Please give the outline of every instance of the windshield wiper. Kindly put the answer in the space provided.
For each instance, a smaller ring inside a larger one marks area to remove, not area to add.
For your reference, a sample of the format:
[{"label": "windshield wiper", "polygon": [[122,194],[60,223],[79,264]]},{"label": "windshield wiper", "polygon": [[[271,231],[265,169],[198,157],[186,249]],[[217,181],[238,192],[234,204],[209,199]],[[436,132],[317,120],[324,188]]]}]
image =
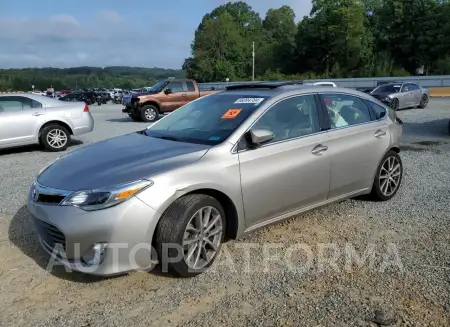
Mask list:
[{"label": "windshield wiper", "polygon": [[176,137],[170,136],[151,136],[151,137],[167,140],[179,142],[185,142],[181,139]]}]

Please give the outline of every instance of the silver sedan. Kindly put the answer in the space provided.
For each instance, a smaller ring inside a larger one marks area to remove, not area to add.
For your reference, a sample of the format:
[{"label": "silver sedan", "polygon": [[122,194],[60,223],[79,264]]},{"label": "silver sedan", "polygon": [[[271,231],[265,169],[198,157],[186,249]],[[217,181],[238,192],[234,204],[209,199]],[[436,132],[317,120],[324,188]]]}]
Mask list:
[{"label": "silver sedan", "polygon": [[425,108],[428,104],[430,95],[429,89],[421,87],[422,86],[412,83],[391,83],[387,84],[381,85],[369,93],[374,97],[379,100],[388,105],[395,110],[417,107],[421,108]]},{"label": "silver sedan", "polygon": [[31,94],[0,94],[0,149],[31,144],[40,144],[50,151],[63,151],[69,146],[71,136],[75,136],[93,131],[94,125],[94,121],[88,106],[81,102],[69,104],[55,99],[39,95]]},{"label": "silver sedan", "polygon": [[164,270],[169,266],[183,276],[193,276],[207,269],[216,258],[224,239],[236,238],[257,229],[323,205],[368,193],[375,199],[382,201],[390,200],[399,189],[403,172],[399,143],[402,127],[396,113],[367,94],[342,88],[293,85],[288,83],[267,83],[232,87],[222,92],[206,96],[187,104],[144,130],[88,145],[63,156],[42,170],[30,189],[28,205],[44,249],[69,268],[96,275],[112,275],[135,269],[150,269],[156,257]]}]

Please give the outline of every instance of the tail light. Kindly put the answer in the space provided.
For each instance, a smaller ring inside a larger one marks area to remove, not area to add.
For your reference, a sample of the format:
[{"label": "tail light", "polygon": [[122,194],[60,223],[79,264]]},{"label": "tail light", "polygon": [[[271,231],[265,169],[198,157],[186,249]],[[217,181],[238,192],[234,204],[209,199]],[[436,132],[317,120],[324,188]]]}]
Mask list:
[{"label": "tail light", "polygon": [[89,112],[89,106],[86,104],[84,107],[83,113],[84,112]]}]

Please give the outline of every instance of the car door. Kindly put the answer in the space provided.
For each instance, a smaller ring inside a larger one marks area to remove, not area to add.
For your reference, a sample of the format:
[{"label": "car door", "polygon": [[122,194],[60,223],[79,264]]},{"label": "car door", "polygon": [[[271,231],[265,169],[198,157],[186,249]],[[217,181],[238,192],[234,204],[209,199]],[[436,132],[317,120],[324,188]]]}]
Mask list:
[{"label": "car door", "polygon": [[414,105],[414,96],[412,90],[410,90],[410,84],[403,84],[401,89],[400,92],[399,105],[399,109],[404,108],[410,107]]},{"label": "car door", "polygon": [[36,134],[45,114],[45,110],[40,102],[31,99],[23,96],[5,96],[0,98],[0,147],[18,144],[30,143],[34,142],[37,136]]},{"label": "car door", "polygon": [[411,91],[412,95],[412,102],[411,106],[418,106],[420,103],[422,95],[422,91],[419,85],[413,84],[408,84],[409,86],[409,90]]},{"label": "car door", "polygon": [[330,175],[330,159],[326,132],[322,132],[319,125],[318,96],[312,94],[291,97],[280,101],[274,105],[253,125],[252,129],[267,129],[273,132],[275,136],[272,140],[255,149],[244,148],[238,152],[240,165],[242,193],[244,205],[246,221],[249,227],[271,219],[275,220],[279,217],[299,209],[308,207],[326,200],[329,189]]},{"label": "car door", "polygon": [[331,171],[329,200],[365,191],[372,186],[374,174],[378,165],[388,148],[390,140],[386,115],[382,118],[377,117],[361,98],[353,95],[342,93],[320,93],[323,105],[333,103],[333,108],[327,108],[327,118],[330,124],[330,128],[327,134],[329,138],[329,155],[331,159]]},{"label": "car door", "polygon": [[163,101],[165,110],[163,111],[172,111],[177,109],[186,103],[187,103],[187,96],[186,91],[184,88],[184,84],[183,82],[173,81],[174,82],[170,82],[166,88],[171,90],[171,93],[167,94],[166,95],[165,99]]},{"label": "car door", "polygon": [[189,101],[190,102],[199,98],[199,93],[196,89],[193,81],[186,81],[185,83],[186,87],[187,101]]}]

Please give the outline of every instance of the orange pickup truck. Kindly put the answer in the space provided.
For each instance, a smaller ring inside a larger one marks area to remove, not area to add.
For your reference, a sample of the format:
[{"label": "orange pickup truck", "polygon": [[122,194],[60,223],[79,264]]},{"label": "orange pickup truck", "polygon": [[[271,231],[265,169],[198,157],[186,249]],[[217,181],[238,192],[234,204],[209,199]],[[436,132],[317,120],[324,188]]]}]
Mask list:
[{"label": "orange pickup truck", "polygon": [[157,120],[160,114],[171,112],[175,110],[189,102],[206,95],[218,92],[214,90],[206,91],[200,91],[196,81],[188,79],[170,79],[160,81],[144,93],[140,93],[124,96],[123,101],[125,107],[122,112],[127,113],[133,120],[138,121],[153,122]]}]

